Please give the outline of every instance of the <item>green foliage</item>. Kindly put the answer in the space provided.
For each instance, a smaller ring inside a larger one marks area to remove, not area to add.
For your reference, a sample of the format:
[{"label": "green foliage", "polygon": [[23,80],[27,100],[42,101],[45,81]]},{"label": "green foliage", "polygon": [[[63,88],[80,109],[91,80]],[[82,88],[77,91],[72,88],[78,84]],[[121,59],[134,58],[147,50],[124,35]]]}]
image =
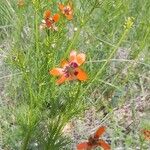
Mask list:
[{"label": "green foliage", "polygon": [[[72,119],[81,115],[84,110],[92,105],[98,110],[104,107],[107,114],[111,114],[110,125],[113,131],[111,138],[113,149],[119,144],[117,137],[121,137],[121,143],[125,144],[126,149],[133,147],[139,143],[132,140],[134,135],[130,134],[125,137],[119,124],[115,119],[112,112],[122,106],[128,100],[133,104],[129,99],[133,99],[138,91],[132,94],[132,84],[138,82],[140,72],[146,73],[150,66],[148,52],[149,45],[150,23],[148,18],[150,14],[149,7],[149,0],[144,0],[141,4],[140,0],[135,1],[131,0],[118,0],[110,1],[106,0],[102,1],[98,0],[82,0],[72,1],[74,9],[74,18],[70,22],[62,16],[57,24],[58,28],[57,32],[50,30],[38,30],[43,18],[43,14],[45,10],[50,9],[53,15],[58,12],[57,1],[53,0],[49,2],[47,0],[43,1],[37,0],[29,1],[25,1],[25,5],[20,8],[15,0],[0,1],[0,30],[1,34],[0,42],[7,41],[10,47],[5,60],[15,75],[13,76],[12,81],[8,87],[9,92],[9,96],[14,103],[13,109],[5,108],[2,111],[2,116],[4,116],[10,125],[12,120],[7,113],[12,114],[14,118],[13,127],[10,127],[2,123],[2,137],[4,141],[1,148],[14,149],[35,149],[54,150],[65,149],[72,141],[66,137],[62,131],[65,125]],[[83,67],[88,73],[89,79],[85,82],[74,81],[65,83],[59,86],[55,84],[56,79],[49,74],[49,70],[58,66],[62,59],[68,58],[69,54],[72,49],[84,52],[87,56],[87,61]],[[134,26],[124,28],[125,20],[129,17],[133,17]],[[133,117],[136,110],[132,107]],[[141,55],[144,55],[143,61],[140,60]],[[120,52],[124,51],[126,56]],[[62,2],[67,3],[67,1]]]}]

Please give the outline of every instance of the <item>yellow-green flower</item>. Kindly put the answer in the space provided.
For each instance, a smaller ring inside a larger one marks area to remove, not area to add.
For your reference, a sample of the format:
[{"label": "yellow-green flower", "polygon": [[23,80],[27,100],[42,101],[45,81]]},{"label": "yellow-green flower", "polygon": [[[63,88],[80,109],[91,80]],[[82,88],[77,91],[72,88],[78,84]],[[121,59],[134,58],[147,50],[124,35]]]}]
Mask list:
[{"label": "yellow-green flower", "polygon": [[124,27],[125,29],[129,29],[132,28],[132,27],[134,23],[134,18],[132,17],[128,17],[125,21]]}]

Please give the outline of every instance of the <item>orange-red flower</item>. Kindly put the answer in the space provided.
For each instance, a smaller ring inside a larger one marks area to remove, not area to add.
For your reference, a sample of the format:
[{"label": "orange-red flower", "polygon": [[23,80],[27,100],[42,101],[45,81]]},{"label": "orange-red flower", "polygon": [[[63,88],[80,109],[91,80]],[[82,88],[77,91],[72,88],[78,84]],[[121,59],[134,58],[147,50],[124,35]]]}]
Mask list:
[{"label": "orange-red flower", "polygon": [[72,20],[73,18],[73,10],[71,5],[69,4],[65,6],[63,4],[59,3],[58,2],[58,6],[63,15],[65,15],[68,20]]},{"label": "orange-red flower", "polygon": [[144,129],[143,128],[142,132],[144,136],[144,138],[145,140],[149,140],[150,142],[150,130]]},{"label": "orange-red flower", "polygon": [[94,134],[89,137],[88,142],[84,142],[77,145],[77,150],[93,150],[91,149],[95,148],[99,146],[103,148],[105,150],[110,150],[111,149],[109,144],[108,144],[103,140],[98,138],[105,132],[106,128],[103,126],[102,126],[100,127],[99,128]]},{"label": "orange-red flower", "polygon": [[51,11],[50,10],[46,10],[44,13],[44,20],[42,20],[42,24],[40,26],[41,29],[44,29],[45,28],[57,30],[57,27],[55,25],[56,22],[58,22],[60,17],[59,14],[54,14],[56,15],[51,16]]},{"label": "orange-red flower", "polygon": [[63,60],[61,63],[61,67],[63,68],[55,68],[51,70],[50,71],[49,73],[54,76],[58,76],[61,77],[57,80],[57,84],[61,84],[65,82],[66,81],[74,80],[79,79],[77,80],[83,81],[87,80],[87,74],[80,68],[80,64],[81,66],[85,61],[85,57],[86,57],[84,53],[81,53],[77,54],[76,51],[72,51],[70,54],[69,60]]}]

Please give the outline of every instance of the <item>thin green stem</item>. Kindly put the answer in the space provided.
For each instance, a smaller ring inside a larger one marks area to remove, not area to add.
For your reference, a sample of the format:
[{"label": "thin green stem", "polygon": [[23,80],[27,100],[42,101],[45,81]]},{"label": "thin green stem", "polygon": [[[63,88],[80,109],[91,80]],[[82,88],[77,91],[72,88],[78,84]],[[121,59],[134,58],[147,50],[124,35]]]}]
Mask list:
[{"label": "thin green stem", "polygon": [[36,9],[35,14],[35,46],[37,57],[39,54],[39,32],[38,19],[38,12]]},{"label": "thin green stem", "polygon": [[[114,62],[112,61],[117,62],[121,62],[123,63],[126,62],[134,64],[132,63],[136,64],[134,63],[139,64],[146,66],[146,67],[150,67],[150,65],[139,61],[137,61],[133,59],[110,59],[110,61]],[[108,61],[106,60],[108,59],[104,59],[100,60],[97,60],[84,62],[87,63],[100,63]]]},{"label": "thin green stem", "polygon": [[[38,75],[39,69],[38,71],[39,65],[39,55],[40,57],[39,52],[40,54],[39,47],[39,34],[38,19],[38,8],[37,10],[36,6],[34,6],[35,8],[34,24],[35,34],[34,36],[35,40],[35,54],[36,60],[35,58],[36,68],[35,66],[36,72],[36,79],[38,79]],[[36,100],[37,102],[38,98],[38,90],[36,91],[37,93],[34,93],[30,80],[30,74],[26,74],[25,76],[27,83],[28,88],[30,96],[30,109],[32,110],[35,103],[33,102],[36,102],[32,100]],[[30,124],[32,124],[32,120],[33,114],[31,114],[29,118],[29,122],[28,131],[25,137],[24,138],[22,146],[22,150],[26,150],[28,146],[29,141],[31,136],[32,128]],[[38,5],[38,2],[37,3]]]},{"label": "thin green stem", "polygon": [[[128,68],[128,73],[125,78],[122,84],[123,85],[125,85],[128,80],[129,80],[129,76],[131,72],[135,66],[135,64],[136,64],[138,59],[140,56],[140,55],[143,51],[145,44],[147,38],[150,32],[150,30],[148,30],[146,35],[145,36],[143,40],[144,41],[142,45],[141,46],[142,51],[140,51],[137,55],[135,59],[135,63],[129,65]],[[123,94],[119,101],[121,102],[120,106],[124,103],[123,99],[124,95]]]},{"label": "thin green stem", "polygon": [[[95,0],[95,4],[94,5],[89,12],[85,17],[81,23],[80,27],[74,36],[72,41],[68,47],[65,53],[64,57],[66,58],[69,53],[71,49],[77,41],[77,40],[82,28],[86,25],[89,20],[90,17],[92,13],[95,9],[99,3],[97,5],[97,0]],[[101,5],[103,2],[100,4]]]},{"label": "thin green stem", "polygon": [[28,131],[24,139],[22,147],[22,150],[27,150],[27,146],[30,138],[30,131]]},{"label": "thin green stem", "polygon": [[66,58],[74,44],[75,44],[81,31],[81,28],[79,29],[78,30],[74,36],[73,40],[72,41],[68,47],[65,53],[64,57]]},{"label": "thin green stem", "polygon": [[88,85],[84,92],[83,93],[87,91],[90,87],[94,81],[95,81],[105,68],[107,64],[108,64],[115,53],[118,49],[121,43],[122,43],[126,36],[128,32],[128,30],[125,30],[117,45],[116,46],[109,56],[107,60],[105,62],[101,69],[97,72],[95,76]]}]

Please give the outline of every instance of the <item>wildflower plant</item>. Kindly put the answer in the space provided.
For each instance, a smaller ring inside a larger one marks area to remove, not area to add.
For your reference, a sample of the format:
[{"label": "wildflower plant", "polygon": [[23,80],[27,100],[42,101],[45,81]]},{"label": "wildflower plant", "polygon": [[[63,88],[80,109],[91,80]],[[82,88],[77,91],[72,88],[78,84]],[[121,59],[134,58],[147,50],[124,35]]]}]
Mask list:
[{"label": "wildflower plant", "polygon": [[[68,141],[66,141],[61,132],[65,124],[74,116],[80,113],[83,107],[83,101],[77,98],[82,90],[82,83],[78,82],[74,83],[66,83],[63,87],[58,87],[55,82],[53,76],[49,75],[49,69],[51,75],[56,75],[58,70],[56,69],[51,70],[56,64],[58,60],[65,58],[65,48],[58,50],[51,47],[52,42],[56,41],[56,49],[59,45],[63,46],[65,40],[57,36],[63,35],[69,43],[66,34],[63,30],[67,24],[61,24],[63,19],[61,19],[57,11],[56,11],[53,16],[52,11],[55,11],[50,8],[45,10],[42,8],[42,4],[38,1],[33,1],[33,3],[29,2],[26,6],[32,7],[33,16],[34,18],[31,24],[30,33],[33,32],[33,34],[30,34],[32,42],[28,44],[28,48],[24,47],[20,50],[18,50],[18,44],[13,45],[12,51],[10,53],[10,58],[9,62],[17,69],[22,73],[18,78],[20,81],[19,87],[16,87],[16,93],[20,94],[19,101],[19,105],[14,113],[18,127],[16,131],[20,133],[16,142],[22,142],[18,146],[18,148],[24,149],[37,147],[41,147],[45,149],[58,149],[65,146]],[[85,53],[77,54],[73,50],[70,55],[70,60],[61,62],[63,68],[61,74],[63,71],[62,77],[68,77],[72,80],[76,79],[83,80],[83,81],[87,80],[87,74],[79,67],[85,60]],[[19,15],[18,22],[20,26],[16,26],[17,30],[23,30],[24,25],[20,24],[20,20],[23,23],[21,19],[20,13],[24,13],[24,7],[20,7],[17,15]],[[70,44],[66,45],[68,48],[68,53],[73,48],[69,46],[73,43],[70,40]],[[18,41],[23,39],[26,33],[22,33],[23,35],[18,36]],[[55,5],[58,11],[57,4],[52,2],[51,5]],[[58,28],[56,27],[56,23],[60,27]],[[31,15],[30,17],[26,19],[30,19]],[[42,34],[45,32],[47,34]]]},{"label": "wildflower plant", "polygon": [[[75,1],[37,0],[28,1],[21,0],[15,1],[15,0],[0,1],[0,6],[1,37],[2,41],[6,47],[2,45],[2,49],[4,57],[11,75],[6,75],[7,91],[10,100],[3,102],[5,106],[2,110],[2,118],[5,118],[2,122],[2,149],[19,149],[24,150],[28,149],[57,150],[71,148],[73,143],[75,150],[79,142],[74,143],[63,131],[64,128],[72,119],[81,117],[85,109],[94,106],[98,112],[104,109],[106,115],[100,116],[101,123],[104,122],[111,131],[110,137],[111,139],[110,145],[99,137],[106,130],[103,127],[98,129],[94,136],[89,141],[84,143],[87,148],[94,148],[100,146],[106,149],[116,148],[117,138],[118,134],[123,135],[121,126],[115,119],[115,111],[123,106],[127,99],[134,99],[128,102],[132,105],[132,119],[136,122],[136,110],[134,106],[135,102],[136,92],[132,91],[133,82],[137,82],[139,73],[139,69],[146,72],[149,66],[147,57],[143,62],[139,62],[140,55],[147,52],[148,46],[149,28],[147,28],[149,21],[147,16],[143,18],[139,15],[135,16],[136,8],[129,13],[129,8],[133,8],[131,0],[127,7],[124,1],[92,0],[88,1],[80,0]],[[132,50],[125,59],[118,59],[118,50],[125,48]],[[133,138],[130,145],[128,140],[132,132],[123,141],[125,146],[137,145],[136,140]],[[145,1],[146,9],[140,8],[145,15],[149,15],[145,10],[148,10],[147,0]],[[142,86],[147,78],[140,81],[143,94],[146,90]],[[119,65],[115,62],[120,61]],[[132,15],[135,19],[131,17],[127,18]],[[135,4],[139,7],[142,6]]]},{"label": "wildflower plant", "polygon": [[41,26],[40,24],[40,28],[41,30],[47,28],[48,29],[52,29],[57,31],[58,30],[56,26],[55,27],[55,23],[59,21],[59,16],[60,18],[59,14],[54,14],[56,15],[51,16],[51,11],[50,10],[46,10],[44,13],[44,21],[43,19]]},{"label": "wildflower plant", "polygon": [[58,2],[58,6],[61,12],[68,20],[72,20],[73,18],[73,9],[71,5],[69,4],[68,3],[65,7],[63,4],[59,3]]},{"label": "wildflower plant", "polygon": [[77,150],[81,150],[85,149],[90,150],[99,146],[103,148],[105,150],[110,150],[110,148],[109,144],[108,144],[103,140],[98,138],[105,132],[106,129],[103,125],[102,127],[98,127],[100,128],[93,134],[95,135],[90,136],[88,142],[84,142],[77,145]]},{"label": "wildflower plant", "polygon": [[61,76],[60,79],[57,80],[57,84],[61,84],[66,81],[69,81],[77,79],[81,81],[86,81],[88,78],[86,73],[81,69],[78,67],[81,65],[85,62],[85,54],[81,53],[77,55],[75,50],[70,53],[70,56],[69,61],[64,60],[61,62],[61,66],[64,68],[55,68],[51,70],[50,69],[50,74],[56,76]]}]

